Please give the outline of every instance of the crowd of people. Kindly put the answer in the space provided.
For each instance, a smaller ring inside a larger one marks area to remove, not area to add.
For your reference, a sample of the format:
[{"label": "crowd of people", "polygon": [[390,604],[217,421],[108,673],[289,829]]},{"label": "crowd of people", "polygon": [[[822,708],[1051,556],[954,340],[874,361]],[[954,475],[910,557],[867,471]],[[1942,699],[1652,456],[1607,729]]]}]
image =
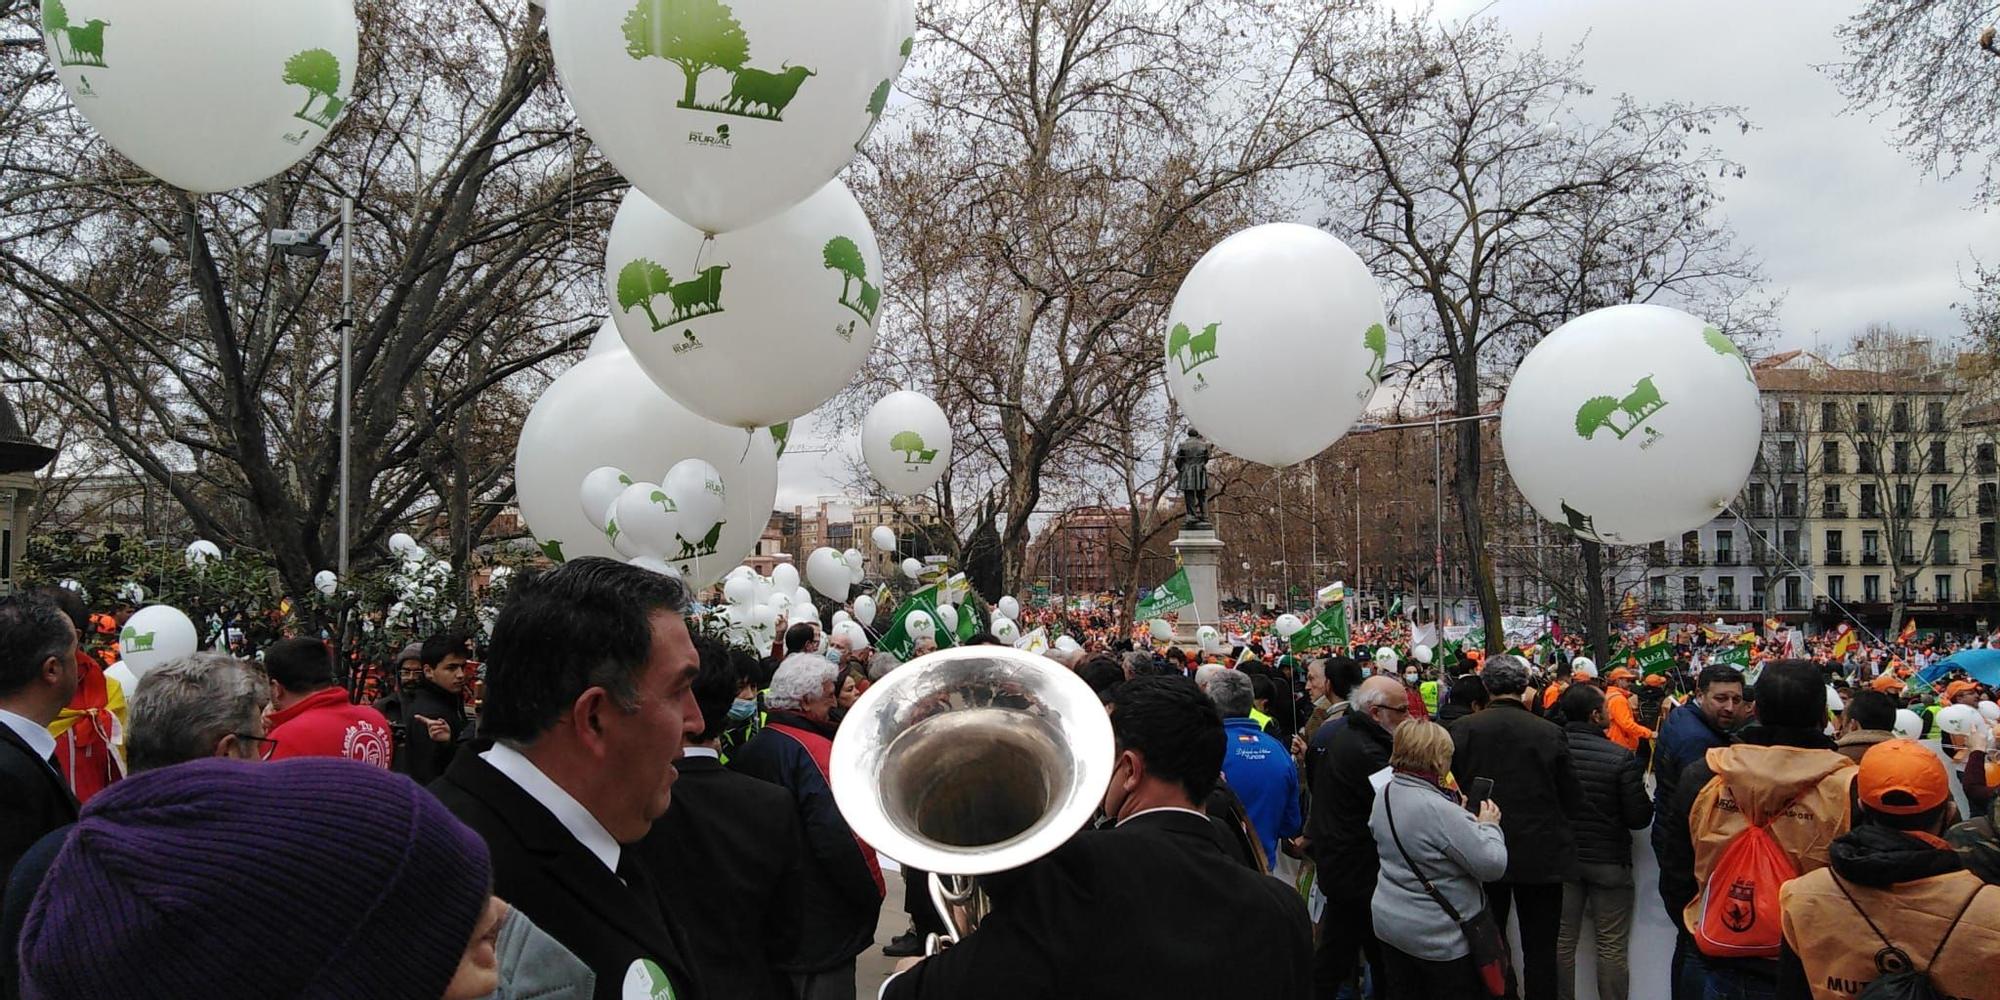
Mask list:
[{"label": "crowd of people", "polygon": [[[851,999],[886,906],[909,923],[883,950],[900,961],[883,998],[1311,997],[1315,1000],[1571,999],[1587,952],[1598,998],[1812,998],[1992,994],[2000,925],[1993,692],[1968,676],[1918,680],[1954,643],[1758,656],[1748,674],[1697,637],[1662,671],[1593,662],[1569,636],[1514,654],[1419,655],[1392,624],[1356,628],[1353,647],[1290,652],[1248,621],[1236,648],[1208,654],[1110,629],[1048,654],[1095,690],[1110,718],[1116,759],[1097,822],[1036,862],[981,879],[993,909],[962,941],[926,956],[925,940],[946,930],[920,871],[901,867],[902,898],[890,899],[892,863],[854,833],[835,803],[832,747],[858,698],[902,662],[801,613],[770,650],[743,650],[704,625],[676,579],[586,557],[517,582],[484,644],[446,633],[409,644],[379,699],[340,683],[332,651],[311,636],[282,640],[249,657],[203,652],[155,667],[125,693],[79,640],[97,628],[75,594],[51,588],[0,600],[0,996]],[[1633,982],[1628,958],[1636,914],[1656,905],[1677,931],[1669,983]],[[1635,866],[1658,859],[1658,901],[1638,898]]]}]

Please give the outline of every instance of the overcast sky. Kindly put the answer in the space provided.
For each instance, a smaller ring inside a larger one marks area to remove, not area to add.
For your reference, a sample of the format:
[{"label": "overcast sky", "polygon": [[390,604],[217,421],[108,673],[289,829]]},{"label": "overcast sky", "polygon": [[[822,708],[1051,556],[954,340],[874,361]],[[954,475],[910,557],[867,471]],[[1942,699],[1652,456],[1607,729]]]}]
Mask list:
[{"label": "overcast sky", "polygon": [[[1953,307],[1972,256],[2000,260],[2000,233],[1992,216],[1972,208],[1971,183],[1939,180],[1895,151],[1887,125],[1860,114],[1845,114],[1837,88],[1815,66],[1841,58],[1835,28],[1860,0],[1497,0],[1439,0],[1437,16],[1454,20],[1485,7],[1527,45],[1537,38],[1556,50],[1582,41],[1585,77],[1603,94],[1626,92],[1641,100],[1740,104],[1755,127],[1747,135],[1717,134],[1723,152],[1746,167],[1746,177],[1723,181],[1724,210],[1742,240],[1762,257],[1771,290],[1785,295],[1775,349],[1836,347],[1871,322],[1882,321],[1949,339],[1964,332]],[[836,490],[832,473],[859,456],[851,441],[835,442],[809,417],[800,430],[813,447],[833,447],[829,455],[788,457],[780,465],[779,505],[788,508]]]}]

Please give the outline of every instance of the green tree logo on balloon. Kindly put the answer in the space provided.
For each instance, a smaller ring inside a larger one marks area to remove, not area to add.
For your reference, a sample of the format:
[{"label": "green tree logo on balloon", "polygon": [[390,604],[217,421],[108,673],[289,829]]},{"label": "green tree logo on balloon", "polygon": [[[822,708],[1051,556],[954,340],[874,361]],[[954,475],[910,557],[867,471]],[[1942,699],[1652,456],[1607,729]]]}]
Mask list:
[{"label": "green tree logo on balloon", "polygon": [[1217,358],[1216,343],[1219,323],[1208,324],[1199,334],[1191,333],[1186,323],[1177,323],[1171,330],[1168,343],[1168,357],[1179,361],[1182,373],[1186,375],[1202,365]]},{"label": "green tree logo on balloon", "polygon": [[870,115],[869,120],[861,135],[854,143],[854,148],[857,152],[861,150],[867,138],[872,132],[886,108],[887,101],[892,89],[892,80],[886,78],[879,82],[872,94],[865,110]]},{"label": "green tree logo on balloon", "polygon": [[604,534],[607,541],[615,546],[618,537],[621,532],[615,517],[606,519],[604,530]]},{"label": "green tree logo on balloon", "polygon": [[913,430],[905,430],[894,435],[889,444],[890,450],[904,452],[904,460],[909,466],[909,471],[916,471],[920,465],[927,465],[936,457],[937,449],[927,448],[923,439],[919,433]]},{"label": "green tree logo on balloon", "polygon": [[1372,385],[1380,385],[1385,371],[1387,347],[1385,327],[1381,324],[1375,324],[1370,326],[1364,334],[1364,344],[1374,357],[1367,372],[1367,376]]},{"label": "green tree logo on balloon", "polygon": [[1719,355],[1733,356],[1742,366],[1746,378],[1755,384],[1755,376],[1747,360],[1738,347],[1715,327],[1709,325],[1703,329],[1704,342]]},{"label": "green tree logo on balloon", "polygon": [[[782,120],[783,111],[797,94],[805,79],[817,74],[811,68],[782,64],[776,72],[749,67],[749,42],[729,6],[714,0],[639,0],[622,24],[629,56],[634,59],[659,58],[680,67],[684,77],[684,90],[677,107],[770,120]],[[705,105],[697,102],[697,87],[702,74],[715,67],[732,73],[731,90],[720,102]]]},{"label": "green tree logo on balloon", "polygon": [[[1621,440],[1640,427],[1646,419],[1666,406],[1649,375],[1636,381],[1633,391],[1622,399],[1609,396],[1599,396],[1588,399],[1579,407],[1575,423],[1577,434],[1586,440],[1593,439],[1598,429],[1609,429]],[[1659,434],[1648,427],[1648,442]]]},{"label": "green tree logo on balloon", "polygon": [[[839,302],[853,311],[865,321],[871,323],[879,305],[880,289],[866,281],[866,264],[861,252],[853,240],[843,236],[836,236],[828,241],[823,248],[823,267],[840,272],[843,276],[843,286]],[[850,299],[850,291],[858,283],[860,292]]]},{"label": "green tree logo on balloon", "polygon": [[120,645],[122,653],[147,652],[153,651],[156,632],[139,633],[134,629],[128,626],[120,634]]},{"label": "green tree logo on balloon", "polygon": [[772,425],[768,428],[773,438],[777,456],[782,458],[792,429],[791,421],[783,423]]},{"label": "green tree logo on balloon", "polygon": [[71,24],[67,10],[62,0],[44,0],[42,7],[43,30],[49,37],[61,66],[80,65],[106,67],[103,51],[105,28],[109,26],[105,20],[93,18],[80,25]]},{"label": "green tree logo on balloon", "polygon": [[[647,315],[651,331],[658,332],[673,323],[721,312],[720,287],[722,274],[730,265],[713,265],[700,271],[689,281],[676,283],[663,266],[649,259],[639,258],[629,262],[620,269],[616,284],[616,293],[621,311],[628,313],[637,307]],[[671,311],[665,319],[660,318],[652,301],[660,295],[667,295],[671,302]]]},{"label": "green tree logo on balloon", "polygon": [[544,555],[552,561],[560,563],[566,561],[562,548],[562,542],[552,539],[541,543],[540,548]]},{"label": "green tree logo on balloon", "polygon": [[341,72],[337,59],[329,50],[315,48],[297,53],[286,62],[282,78],[284,83],[305,87],[308,93],[305,103],[293,116],[323,129],[329,129],[344,107],[345,102],[336,96],[340,86]]}]

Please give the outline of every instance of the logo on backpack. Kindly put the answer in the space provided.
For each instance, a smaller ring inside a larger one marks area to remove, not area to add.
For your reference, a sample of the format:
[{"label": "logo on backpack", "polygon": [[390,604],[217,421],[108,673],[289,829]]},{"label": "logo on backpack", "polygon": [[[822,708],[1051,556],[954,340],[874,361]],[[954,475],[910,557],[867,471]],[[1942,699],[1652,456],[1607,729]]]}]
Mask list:
[{"label": "logo on backpack", "polygon": [[1730,930],[1740,934],[1748,932],[1754,925],[1757,919],[1754,883],[1747,880],[1737,880],[1731,885],[1722,916],[1723,923]]}]

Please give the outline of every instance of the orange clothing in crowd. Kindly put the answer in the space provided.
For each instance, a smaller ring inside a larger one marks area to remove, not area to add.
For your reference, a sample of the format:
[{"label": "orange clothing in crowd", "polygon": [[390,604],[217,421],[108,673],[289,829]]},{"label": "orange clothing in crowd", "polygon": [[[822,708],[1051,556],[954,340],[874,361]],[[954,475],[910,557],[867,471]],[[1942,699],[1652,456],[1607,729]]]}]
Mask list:
[{"label": "orange clothing in crowd", "polygon": [[74,697],[47,728],[58,744],[54,755],[58,771],[80,804],[123,776],[124,766],[113,746],[122,738],[127,712],[126,693],[117,679],[109,676],[94,656],[80,650],[77,654],[78,684]]},{"label": "orange clothing in crowd", "polygon": [[1545,713],[1554,708],[1557,701],[1568,685],[1560,681],[1552,681],[1544,690],[1542,700],[1542,707]]},{"label": "orange clothing in crowd", "polygon": [[1612,687],[1607,690],[1606,709],[1610,722],[1607,735],[1614,742],[1627,749],[1636,751],[1641,740],[1653,738],[1655,732],[1636,722],[1630,693],[1621,688]]}]

